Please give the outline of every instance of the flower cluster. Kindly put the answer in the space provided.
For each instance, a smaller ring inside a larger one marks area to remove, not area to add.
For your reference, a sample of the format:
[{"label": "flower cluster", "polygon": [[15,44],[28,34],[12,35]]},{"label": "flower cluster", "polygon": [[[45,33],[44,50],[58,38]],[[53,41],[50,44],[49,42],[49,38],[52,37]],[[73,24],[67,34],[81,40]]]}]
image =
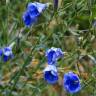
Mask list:
[{"label": "flower cluster", "polygon": [[[58,71],[56,67],[57,61],[57,60],[63,56],[64,56],[64,52],[61,52],[63,51],[59,48],[56,48],[52,47],[51,49],[47,50],[46,54],[45,54],[47,58],[48,64],[48,65],[44,70],[44,78],[49,84],[53,84],[57,83],[59,78],[58,73]],[[80,91],[81,87],[80,82],[78,75],[70,71],[70,72],[64,74],[63,81],[63,85],[66,90],[67,91],[71,93],[75,93],[79,91]]]},{"label": "flower cluster", "polygon": [[38,17],[38,15],[39,17],[42,12],[47,6],[47,4],[37,3],[39,2],[35,2],[33,3],[29,3],[26,10],[23,15],[22,17],[23,21],[27,27],[29,27],[37,21]]},{"label": "flower cluster", "polygon": [[58,72],[56,67],[57,61],[57,60],[63,56],[64,55],[61,49],[60,48],[56,48],[52,47],[52,48],[47,50],[45,54],[47,58],[48,64],[48,65],[44,70],[44,78],[48,83],[53,84],[57,83],[58,79]]}]

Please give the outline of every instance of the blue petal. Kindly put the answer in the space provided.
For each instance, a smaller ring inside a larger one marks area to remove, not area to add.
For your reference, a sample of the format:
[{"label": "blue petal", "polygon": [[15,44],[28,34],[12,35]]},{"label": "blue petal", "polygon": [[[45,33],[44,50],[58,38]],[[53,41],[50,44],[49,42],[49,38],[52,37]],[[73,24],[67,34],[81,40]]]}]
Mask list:
[{"label": "blue petal", "polygon": [[64,57],[64,54],[60,48],[57,48],[56,53],[58,59],[62,57],[63,55]]},{"label": "blue petal", "polygon": [[54,57],[54,61],[53,58],[54,54],[55,56],[55,51],[50,51],[50,52],[47,56],[48,64],[55,64],[56,63],[56,59]]},{"label": "blue petal", "polygon": [[5,46],[4,51],[10,51],[12,49],[10,47],[6,47]]},{"label": "blue petal", "polygon": [[40,15],[39,11],[37,9],[36,5],[33,3],[29,3],[27,9],[29,12],[30,17],[32,18],[36,17]]},{"label": "blue petal", "polygon": [[45,80],[50,84],[55,84],[58,80],[58,76],[56,75],[54,75],[50,72],[52,71],[46,71],[44,75]]},{"label": "blue petal", "polygon": [[30,9],[31,9],[37,13],[37,12],[41,13],[47,6],[47,4],[39,3],[40,2],[36,2],[32,3],[29,3],[27,8]]},{"label": "blue petal", "polygon": [[67,91],[71,93],[75,93],[79,91],[81,88],[80,81],[78,75],[73,73],[74,72],[69,72],[65,74],[64,75],[64,86]]},{"label": "blue petal", "polygon": [[53,84],[57,83],[58,79],[58,75],[56,67],[51,65],[49,65],[45,68],[44,73],[44,78],[49,84]]},{"label": "blue petal", "polygon": [[44,9],[45,11],[45,9],[47,6],[47,4],[43,4],[41,3],[35,2],[35,4],[40,14]]},{"label": "blue petal", "polygon": [[3,54],[3,50],[1,48],[0,50],[0,56],[4,55]]},{"label": "blue petal", "polygon": [[37,21],[37,18],[35,17],[32,18],[27,10],[23,15],[23,17],[22,18],[26,26],[29,27]]},{"label": "blue petal", "polygon": [[62,57],[64,55],[60,48],[56,48],[52,47],[52,48],[46,51],[46,55],[48,62],[48,64],[52,64],[55,65],[56,64],[58,59]]},{"label": "blue petal", "polygon": [[10,59],[14,58],[13,57],[12,48],[10,47],[5,47],[3,51],[3,61],[6,62]]},{"label": "blue petal", "polygon": [[34,3],[29,3],[27,7],[27,9],[24,13],[22,17],[23,21],[27,27],[29,27],[37,21],[38,17],[43,10],[44,10],[47,5],[48,4],[44,4],[36,2]]},{"label": "blue petal", "polygon": [[7,56],[10,56],[12,53],[12,48],[8,47],[5,47],[3,51],[3,54]]},{"label": "blue petal", "polygon": [[9,60],[9,57],[5,55],[3,57],[3,61],[6,62]]},{"label": "blue petal", "polygon": [[14,54],[11,54],[10,57],[10,59],[13,59],[14,58]]},{"label": "blue petal", "polygon": [[12,54],[9,56],[4,55],[3,57],[3,61],[6,62],[10,59],[13,59],[14,57],[14,55]]}]

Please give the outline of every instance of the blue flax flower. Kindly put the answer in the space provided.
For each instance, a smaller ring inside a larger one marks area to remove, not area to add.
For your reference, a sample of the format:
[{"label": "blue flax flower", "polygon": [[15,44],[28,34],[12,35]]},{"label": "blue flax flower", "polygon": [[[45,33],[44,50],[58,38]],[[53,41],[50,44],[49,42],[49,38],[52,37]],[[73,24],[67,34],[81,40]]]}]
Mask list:
[{"label": "blue flax flower", "polygon": [[10,59],[12,59],[14,56],[12,52],[12,48],[10,47],[5,47],[3,50],[3,61],[6,62]]},{"label": "blue flax flower", "polygon": [[22,18],[26,26],[29,27],[37,21],[38,17],[47,6],[47,4],[37,3],[39,2],[35,2],[33,3],[29,3],[27,7],[27,9],[24,13]]},{"label": "blue flax flower", "polygon": [[75,93],[79,91],[80,91],[81,87],[80,82],[78,75],[73,73],[74,72],[67,72],[69,73],[65,73],[64,76],[64,86],[66,90],[70,93]]},{"label": "blue flax flower", "polygon": [[33,14],[30,14],[34,16],[34,15],[37,16],[41,14],[39,13],[43,13],[42,12],[47,6],[47,2],[46,4],[36,2],[32,3],[29,3],[27,9],[31,11],[29,12],[33,12]]},{"label": "blue flax flower", "polygon": [[52,65],[48,65],[44,70],[44,78],[49,84],[53,84],[57,83],[58,79],[58,75],[56,67]]},{"label": "blue flax flower", "polygon": [[4,55],[3,54],[3,50],[1,48],[0,50],[0,56]]},{"label": "blue flax flower", "polygon": [[52,64],[55,65],[56,64],[58,59],[62,57],[64,55],[61,49],[60,48],[56,48],[52,47],[52,48],[46,51],[46,55],[48,63],[48,64]]},{"label": "blue flax flower", "polygon": [[23,20],[26,26],[29,27],[37,21],[37,18],[35,17],[31,18],[33,17],[30,17],[29,11],[25,11],[23,15]]}]

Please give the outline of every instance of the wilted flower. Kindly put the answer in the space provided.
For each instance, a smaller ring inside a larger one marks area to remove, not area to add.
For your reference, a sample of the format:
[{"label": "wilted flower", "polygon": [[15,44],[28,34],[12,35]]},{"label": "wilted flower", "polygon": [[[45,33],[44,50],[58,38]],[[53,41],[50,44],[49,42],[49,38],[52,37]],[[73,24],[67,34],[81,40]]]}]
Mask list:
[{"label": "wilted flower", "polygon": [[58,7],[58,0],[54,0],[54,9],[56,10]]},{"label": "wilted flower", "polygon": [[58,75],[56,67],[52,65],[48,65],[44,70],[44,78],[49,84],[53,84],[57,83],[58,79]]},{"label": "wilted flower", "polygon": [[10,47],[5,47],[3,50],[3,58],[4,62],[7,62],[8,60],[13,58],[14,56],[12,52],[12,48]]},{"label": "wilted flower", "polygon": [[24,12],[23,17],[22,17],[24,22],[27,27],[29,27],[37,21],[38,17],[47,6],[47,4],[37,3],[39,2],[35,2],[33,3],[29,3],[27,7],[27,10]]},{"label": "wilted flower", "polygon": [[52,47],[51,49],[47,50],[46,55],[48,62],[48,64],[53,64],[53,65],[57,63],[58,62],[56,61],[64,55],[61,49],[60,48],[56,48]]},{"label": "wilted flower", "polygon": [[70,93],[75,93],[79,91],[80,91],[81,87],[80,82],[78,75],[73,73],[74,72],[67,72],[69,73],[65,73],[64,76],[63,80],[64,82],[64,86],[66,90]]}]

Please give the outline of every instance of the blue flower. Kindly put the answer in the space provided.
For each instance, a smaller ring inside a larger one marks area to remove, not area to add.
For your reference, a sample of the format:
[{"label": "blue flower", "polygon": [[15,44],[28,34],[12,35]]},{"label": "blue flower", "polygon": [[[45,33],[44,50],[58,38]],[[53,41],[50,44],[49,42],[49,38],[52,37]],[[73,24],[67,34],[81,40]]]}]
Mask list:
[{"label": "blue flower", "polygon": [[74,72],[67,72],[69,73],[65,73],[64,76],[63,80],[64,82],[64,86],[66,90],[70,93],[75,93],[79,91],[80,91],[81,87],[80,82],[78,75],[73,73]]},{"label": "blue flower", "polygon": [[4,55],[3,54],[3,50],[1,48],[0,50],[0,56]]},{"label": "blue flower", "polygon": [[52,47],[52,48],[46,51],[46,55],[48,63],[49,64],[54,64],[52,65],[56,64],[58,59],[62,57],[64,55],[61,49],[60,48],[56,48]]},{"label": "blue flower", "polygon": [[47,6],[47,4],[37,3],[39,2],[35,2],[33,3],[29,3],[27,9],[28,10],[34,14],[30,14],[33,16],[37,16],[41,14],[39,13],[42,13],[43,9],[44,11]]},{"label": "blue flower", "polygon": [[47,4],[37,3],[39,2],[35,2],[33,3],[29,3],[27,7],[27,9],[24,13],[22,18],[26,26],[29,27],[37,21],[38,17],[47,6]]},{"label": "blue flower", "polygon": [[48,65],[44,70],[44,78],[49,84],[53,84],[57,83],[58,79],[58,75],[56,67],[52,65]]},{"label": "blue flower", "polygon": [[12,48],[10,47],[5,47],[3,50],[3,61],[6,62],[10,59],[12,59],[14,56],[12,52]]},{"label": "blue flower", "polygon": [[29,13],[29,11],[25,11],[27,12],[24,12],[22,19],[23,17],[23,21],[27,27],[29,27],[37,21],[37,18],[35,17],[32,18]]}]

